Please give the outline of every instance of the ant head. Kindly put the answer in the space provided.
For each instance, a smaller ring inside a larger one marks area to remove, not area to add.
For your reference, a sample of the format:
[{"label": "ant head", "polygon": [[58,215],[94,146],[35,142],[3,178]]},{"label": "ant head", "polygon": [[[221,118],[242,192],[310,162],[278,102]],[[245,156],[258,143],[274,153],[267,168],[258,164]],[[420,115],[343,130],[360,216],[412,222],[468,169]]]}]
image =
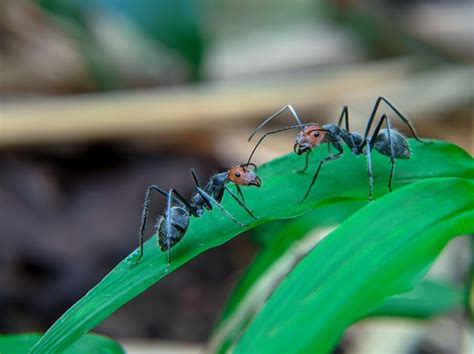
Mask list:
[{"label": "ant head", "polygon": [[[252,163],[248,163],[237,166],[232,167],[228,172],[228,179],[234,183],[238,185],[247,186],[252,186],[261,187],[261,180],[255,173],[256,169],[256,165]],[[251,165],[253,168],[249,168]]]},{"label": "ant head", "polygon": [[315,125],[304,126],[303,130],[298,134],[298,135],[295,141],[294,148],[294,152],[299,155],[304,153],[321,144],[325,137],[325,131],[320,128],[319,126]]}]

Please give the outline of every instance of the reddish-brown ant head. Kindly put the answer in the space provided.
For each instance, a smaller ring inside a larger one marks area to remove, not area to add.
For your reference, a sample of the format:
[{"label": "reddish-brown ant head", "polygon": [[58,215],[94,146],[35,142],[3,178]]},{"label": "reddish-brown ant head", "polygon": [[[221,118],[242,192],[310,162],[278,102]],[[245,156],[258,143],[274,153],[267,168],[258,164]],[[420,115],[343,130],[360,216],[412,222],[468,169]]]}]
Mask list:
[{"label": "reddish-brown ant head", "polygon": [[255,167],[255,165],[251,163],[242,165],[232,167],[228,172],[228,179],[234,183],[238,185],[247,186],[252,186],[261,187],[261,180],[252,169],[249,168],[249,166]]},{"label": "reddish-brown ant head", "polygon": [[295,141],[294,148],[294,152],[299,155],[304,153],[319,145],[323,142],[325,135],[325,131],[320,128],[319,126],[315,125],[311,125],[303,128],[303,129],[298,135]]}]

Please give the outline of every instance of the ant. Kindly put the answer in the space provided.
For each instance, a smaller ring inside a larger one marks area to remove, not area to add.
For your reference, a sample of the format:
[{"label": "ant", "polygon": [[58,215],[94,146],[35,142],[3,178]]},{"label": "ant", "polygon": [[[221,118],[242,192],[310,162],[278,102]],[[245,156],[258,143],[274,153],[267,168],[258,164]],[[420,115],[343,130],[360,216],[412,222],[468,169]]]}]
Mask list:
[{"label": "ant", "polygon": [[[246,207],[244,197],[242,192],[240,186],[252,186],[261,187],[261,181],[254,171],[257,168],[255,164],[248,162],[248,163],[233,167],[227,171],[215,174],[211,177],[205,187],[202,188],[197,175],[194,169],[189,170],[195,183],[195,191],[189,202],[174,188],[171,189],[167,192],[156,185],[152,185],[147,188],[145,195],[140,227],[139,242],[139,255],[132,267],[138,264],[143,255],[143,248],[144,236],[148,214],[149,207],[153,191],[157,192],[168,199],[165,213],[157,218],[156,229],[159,245],[161,250],[168,253],[168,259],[167,264],[170,265],[170,250],[175,245],[184,237],[189,225],[189,220],[191,216],[198,217],[202,216],[206,210],[212,210],[214,205],[223,212],[234,222],[241,226],[247,226],[234,218],[221,204],[225,191],[254,219],[258,220],[251,210]],[[235,184],[238,193],[242,200],[227,186],[227,182],[231,182]],[[250,169],[249,166],[253,166],[254,170]]]},{"label": "ant", "polygon": [[[392,191],[392,181],[395,169],[395,159],[410,159],[410,150],[406,138],[399,132],[392,128],[390,120],[386,114],[382,115],[375,127],[373,134],[369,137],[370,131],[380,104],[383,101],[394,111],[402,122],[406,124],[416,140],[422,143],[428,143],[420,139],[413,126],[407,118],[389,101],[384,97],[378,97],[373,107],[363,136],[357,132],[351,132],[349,128],[349,114],[348,107],[344,106],[337,125],[327,124],[321,127],[316,123],[302,123],[299,116],[291,105],[285,106],[266,119],[253,131],[248,140],[249,142],[256,133],[274,118],[286,111],[290,112],[298,124],[267,132],[262,136],[255,146],[250,156],[249,161],[262,141],[269,135],[287,130],[300,128],[302,129],[296,138],[293,150],[298,155],[306,154],[305,167],[298,173],[303,173],[307,170],[309,155],[314,148],[325,142],[328,144],[328,151],[332,145],[337,150],[336,154],[328,156],[320,160],[319,165],[302,200],[303,201],[307,198],[313,186],[324,163],[340,158],[344,152],[342,144],[346,144],[354,155],[366,154],[369,180],[369,201],[372,200],[374,184],[372,169],[371,153],[373,149],[382,154],[390,157],[391,169],[387,187]],[[381,129],[384,123],[386,123],[386,129]],[[341,126],[344,121],[344,128]]]}]

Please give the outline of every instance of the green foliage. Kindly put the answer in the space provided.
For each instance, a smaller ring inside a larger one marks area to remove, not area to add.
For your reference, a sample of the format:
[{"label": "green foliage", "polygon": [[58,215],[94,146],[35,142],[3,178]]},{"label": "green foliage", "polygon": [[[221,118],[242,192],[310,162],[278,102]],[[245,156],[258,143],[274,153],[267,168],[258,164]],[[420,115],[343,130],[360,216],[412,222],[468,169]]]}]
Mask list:
[{"label": "green foliage", "polygon": [[[302,175],[295,172],[305,161],[292,154],[275,160],[261,167],[258,172],[263,181],[262,189],[249,188],[244,191],[248,205],[260,217],[260,221],[254,221],[228,198],[224,198],[223,205],[238,219],[250,224],[245,228],[236,225],[217,210],[207,213],[201,218],[192,220],[189,230],[183,239],[172,251],[172,260],[168,271],[173,271],[206,250],[224,243],[243,231],[272,220],[292,218],[301,215],[307,211],[349,203],[354,203],[354,210],[367,203],[367,172],[364,158],[356,158],[348,153],[341,159],[327,164],[323,169],[315,186],[308,199],[301,203],[302,198],[311,178],[311,174]],[[33,349],[33,353],[57,352],[66,348],[78,338],[93,328],[116,310],[157,282],[166,275],[166,256],[158,249],[156,239],[146,242],[144,257],[138,266],[131,269],[129,265],[137,254],[133,254],[119,264],[103,280],[72,307],[55,323]],[[451,184],[449,177],[474,178],[473,158],[455,146],[442,142],[425,145],[410,141],[413,159],[398,161],[394,185],[395,189],[422,180],[436,178],[430,186]],[[364,233],[359,234],[360,226],[352,223],[350,227],[341,227],[336,231],[338,235],[345,235],[343,253],[333,247],[331,257],[326,254],[328,264],[333,264],[332,259],[339,260],[350,250],[361,258],[364,252],[371,252],[371,248],[365,250],[361,248],[367,240]],[[374,153],[375,197],[378,198],[387,192],[387,182],[390,166],[386,157]],[[400,202],[399,195],[408,188],[403,188],[380,201],[374,202],[359,212],[369,210],[373,213],[378,206],[392,205],[392,199]],[[379,228],[376,237],[390,237],[384,234],[394,224],[376,222]],[[422,184],[408,190],[416,195],[417,189],[426,194],[426,187]],[[398,213],[410,207],[405,200],[396,206]],[[328,153],[320,149],[312,156],[313,162]],[[449,203],[444,200],[442,210],[448,210]],[[443,197],[449,200],[451,196],[444,191]],[[392,211],[384,210],[384,214],[387,218]],[[321,272],[317,266],[318,272],[312,271],[311,275]],[[380,217],[372,215],[372,221]],[[329,276],[328,271],[320,273]],[[417,215],[421,220],[425,215]],[[425,222],[433,219],[426,217]]]},{"label": "green foliage", "polygon": [[[225,352],[245,328],[277,286],[301,259],[308,252],[328,233],[336,227],[345,219],[365,204],[364,202],[351,200],[322,206],[290,221],[279,221],[259,227],[257,237],[262,246],[260,251],[246,272],[241,278],[224,311],[221,319],[210,341],[209,347],[215,352]],[[412,291],[389,298],[380,306],[369,314],[369,316],[395,316],[425,319],[462,308],[466,300],[465,292],[445,282],[427,280],[423,282]]]},{"label": "green foliage", "polygon": [[370,313],[369,316],[398,317],[403,317],[423,319],[428,319],[435,316],[455,311],[461,310],[465,304],[467,291],[458,288],[445,282],[435,281],[425,281],[411,291],[400,295],[396,295],[385,300],[383,304]]},{"label": "green foliage", "polygon": [[288,348],[293,352],[310,352],[325,353],[331,350],[347,326],[365,316],[391,296],[409,291],[419,283],[443,247],[454,236],[474,232],[474,184],[472,180],[453,178],[441,178],[414,183],[394,193],[385,196],[356,212],[329,235],[302,260],[273,294],[245,331],[235,347],[235,353],[256,351],[268,353],[276,352],[281,348]]},{"label": "green foliage", "polygon": [[40,6],[58,18],[63,26],[77,42],[93,76],[102,89],[113,89],[121,86],[122,73],[111,65],[109,58],[102,53],[102,49],[97,45],[95,36],[90,25],[91,21],[96,20],[94,16],[106,14],[123,16],[134,25],[149,45],[154,44],[158,48],[164,46],[180,56],[187,65],[191,79],[197,80],[200,76],[200,69],[206,46],[206,39],[204,31],[204,5],[190,0],[161,0],[155,1],[139,0],[36,0]]},{"label": "green foliage", "polygon": [[[64,352],[64,354],[125,354],[125,353],[121,346],[113,340],[103,336],[93,334],[89,334],[80,338],[68,348]],[[0,335],[0,354],[27,354],[36,342],[41,338],[41,334],[35,333],[28,333],[26,334],[4,335]]]}]

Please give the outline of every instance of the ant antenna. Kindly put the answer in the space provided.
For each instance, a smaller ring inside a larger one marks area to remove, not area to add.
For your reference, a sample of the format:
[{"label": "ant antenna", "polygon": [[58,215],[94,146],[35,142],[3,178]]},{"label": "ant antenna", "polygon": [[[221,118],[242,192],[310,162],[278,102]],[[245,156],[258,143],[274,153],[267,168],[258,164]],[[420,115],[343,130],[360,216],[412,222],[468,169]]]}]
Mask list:
[{"label": "ant antenna", "polygon": [[246,168],[247,167],[252,166],[255,172],[256,170],[257,172],[257,165],[255,163],[251,163],[250,160],[248,162],[240,165],[240,167]]},{"label": "ant antenna", "polygon": [[282,108],[276,112],[271,115],[271,116],[267,118],[253,131],[248,140],[249,141],[252,139],[255,134],[274,118],[281,114],[282,113],[287,110],[289,110],[292,115],[295,119],[297,121],[298,125],[302,125],[300,117],[298,115],[294,109],[291,105],[287,105]]},{"label": "ant antenna", "polygon": [[258,147],[267,136],[273,134],[292,129],[301,128],[305,128],[303,127],[314,125],[319,125],[316,123],[305,123],[303,124],[293,125],[267,132],[261,137],[253,149],[246,164],[250,164],[250,162],[254,154]]}]

